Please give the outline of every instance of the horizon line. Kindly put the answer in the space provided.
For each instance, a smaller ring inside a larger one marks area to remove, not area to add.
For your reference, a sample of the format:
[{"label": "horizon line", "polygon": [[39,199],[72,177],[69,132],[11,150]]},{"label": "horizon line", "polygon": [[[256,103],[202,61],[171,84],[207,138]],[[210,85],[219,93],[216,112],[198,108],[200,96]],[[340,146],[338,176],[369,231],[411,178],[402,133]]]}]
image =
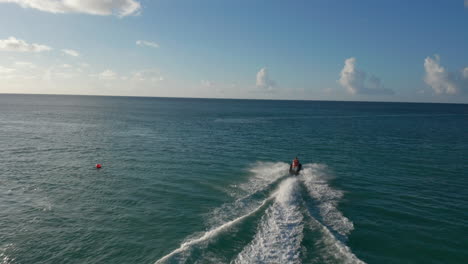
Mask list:
[{"label": "horizon line", "polygon": [[204,97],[189,97],[155,96],[119,95],[102,95],[80,94],[58,94],[36,93],[1,93],[0,91],[0,95],[28,95],[51,96],[79,96],[102,97],[118,97],[141,98],[149,98],[172,99],[195,99],[218,100],[235,100],[258,101],[282,101],[319,102],[345,102],[368,103],[400,103],[423,104],[448,104],[467,105],[468,103],[448,102],[434,102],[400,101],[383,101],[361,100],[338,100],[316,99],[283,99],[253,98],[242,98]]}]

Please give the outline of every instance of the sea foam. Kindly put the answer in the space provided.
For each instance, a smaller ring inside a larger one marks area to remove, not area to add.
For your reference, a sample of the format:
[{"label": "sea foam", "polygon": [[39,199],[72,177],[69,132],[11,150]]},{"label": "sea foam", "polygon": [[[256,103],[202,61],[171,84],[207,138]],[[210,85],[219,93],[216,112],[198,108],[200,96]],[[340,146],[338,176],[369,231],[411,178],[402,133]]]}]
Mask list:
[{"label": "sea foam", "polygon": [[[211,240],[227,231],[247,218],[264,211],[253,238],[240,252],[232,262],[237,264],[250,263],[301,263],[301,245],[304,234],[304,224],[321,234],[314,246],[322,255],[320,259],[328,263],[335,261],[346,263],[362,263],[344,243],[341,237],[346,237],[354,228],[353,223],[338,210],[337,206],[343,195],[342,191],[332,188],[328,182],[329,178],[325,164],[305,164],[304,168],[299,177],[288,176],[288,164],[280,162],[275,163],[263,162],[258,162],[250,170],[251,176],[245,183],[237,185],[241,194],[238,199],[215,210],[212,216],[217,220],[209,230],[197,236],[187,239],[176,249],[159,259],[156,263],[174,262],[182,262],[195,246],[209,244]],[[318,210],[318,217],[310,210],[302,210],[305,202],[301,194],[301,188],[306,190],[306,194],[315,201],[313,210]],[[307,218],[304,218],[303,212],[307,213]]]},{"label": "sea foam", "polygon": [[301,181],[305,186],[310,196],[317,201],[319,212],[324,224],[325,225],[342,236],[346,237],[354,228],[354,224],[337,209],[337,206],[343,195],[342,191],[334,189],[328,184],[329,177],[326,173],[326,166],[321,164],[306,164],[301,174]]},{"label": "sea foam", "polygon": [[[285,162],[257,162],[250,168],[251,175],[247,182],[239,185],[240,197],[233,202],[214,210],[210,221],[215,223],[213,228],[195,238],[188,239],[182,243],[179,247],[157,261],[155,263],[163,263],[178,255],[190,250],[194,246],[206,242],[215,237],[246,218],[254,214],[265,206],[265,204],[274,199],[279,192],[266,196],[263,200],[255,199],[253,196],[268,189],[274,183],[286,175],[288,166]],[[282,200],[287,199],[284,196]]]},{"label": "sea foam", "polygon": [[277,191],[273,194],[275,198],[275,202],[268,209],[262,219],[256,235],[252,242],[243,249],[234,262],[238,264],[243,263],[300,263],[300,249],[303,236],[303,217],[300,211],[299,202],[300,195],[298,195],[298,180],[295,178],[288,178],[281,183]]}]

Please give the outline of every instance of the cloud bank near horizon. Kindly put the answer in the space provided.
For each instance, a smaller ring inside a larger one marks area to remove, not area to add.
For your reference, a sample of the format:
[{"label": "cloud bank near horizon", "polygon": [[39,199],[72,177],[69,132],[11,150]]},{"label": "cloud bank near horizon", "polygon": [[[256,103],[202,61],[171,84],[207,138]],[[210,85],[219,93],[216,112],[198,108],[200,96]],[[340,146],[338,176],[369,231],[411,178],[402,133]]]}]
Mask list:
[{"label": "cloud bank near horizon", "polygon": [[458,73],[449,72],[445,68],[440,65],[440,56],[435,54],[433,58],[427,56],[424,62],[425,73],[424,82],[428,85],[433,89],[436,94],[444,94],[453,95],[468,91],[468,67],[466,67]]},{"label": "cloud bank near horizon", "polygon": [[380,78],[373,75],[367,77],[367,73],[356,68],[356,58],[352,57],[345,60],[345,64],[340,74],[339,84],[346,88],[348,93],[353,94],[385,95],[395,94],[393,90],[386,88],[382,85]]},{"label": "cloud bank near horizon", "polygon": [[265,89],[270,92],[277,86],[276,82],[271,79],[268,72],[267,68],[262,68],[257,72],[256,77],[256,87],[260,88]]}]

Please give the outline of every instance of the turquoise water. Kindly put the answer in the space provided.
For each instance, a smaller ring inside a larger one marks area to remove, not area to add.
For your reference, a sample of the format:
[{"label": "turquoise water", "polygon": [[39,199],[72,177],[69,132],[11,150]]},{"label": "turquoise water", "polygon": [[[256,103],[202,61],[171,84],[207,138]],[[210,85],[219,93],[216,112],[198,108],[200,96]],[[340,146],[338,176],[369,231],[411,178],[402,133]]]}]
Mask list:
[{"label": "turquoise water", "polygon": [[[345,102],[226,100],[69,96],[0,95],[0,263],[362,263],[464,263],[468,258],[468,105]],[[298,177],[287,176],[288,162],[297,154],[305,168]],[[104,166],[99,171],[93,167],[97,162]]]}]

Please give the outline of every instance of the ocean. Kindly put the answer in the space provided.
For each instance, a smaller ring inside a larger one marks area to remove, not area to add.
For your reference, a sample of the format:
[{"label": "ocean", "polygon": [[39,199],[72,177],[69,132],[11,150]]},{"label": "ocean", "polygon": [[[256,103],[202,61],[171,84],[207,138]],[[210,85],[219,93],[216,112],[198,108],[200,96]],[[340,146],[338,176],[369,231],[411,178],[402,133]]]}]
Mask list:
[{"label": "ocean", "polygon": [[[377,263],[465,263],[468,259],[468,105],[454,104],[204,99],[196,99],[2,94],[0,100],[0,264],[24,263]],[[299,176],[288,176],[289,164],[296,155],[304,166]],[[101,169],[94,168],[97,163],[103,164]]]}]

